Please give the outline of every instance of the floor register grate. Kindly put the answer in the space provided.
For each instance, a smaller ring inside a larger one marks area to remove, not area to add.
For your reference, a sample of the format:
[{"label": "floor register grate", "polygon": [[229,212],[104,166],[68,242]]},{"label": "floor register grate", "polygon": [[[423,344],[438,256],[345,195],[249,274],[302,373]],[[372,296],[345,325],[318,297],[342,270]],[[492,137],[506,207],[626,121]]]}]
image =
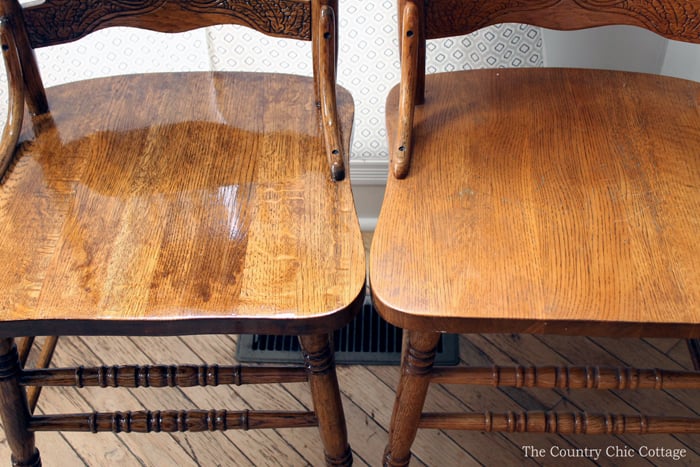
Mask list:
[{"label": "floor register grate", "polygon": [[[353,322],[334,333],[334,343],[336,364],[398,365],[400,361],[402,337],[402,330],[384,321],[372,305],[371,299],[367,296],[362,310]],[[293,336],[254,335],[239,335],[237,350],[237,361],[244,363],[298,363],[302,362],[298,339]],[[442,334],[436,358],[436,365],[455,365],[459,363],[459,355],[458,336],[453,334]]]}]

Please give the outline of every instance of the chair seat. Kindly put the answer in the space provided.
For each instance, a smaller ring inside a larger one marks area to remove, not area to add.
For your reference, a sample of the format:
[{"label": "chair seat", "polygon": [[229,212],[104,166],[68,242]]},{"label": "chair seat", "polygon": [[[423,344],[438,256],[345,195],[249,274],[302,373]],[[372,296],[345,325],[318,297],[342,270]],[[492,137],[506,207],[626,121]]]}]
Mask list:
[{"label": "chair seat", "polygon": [[[397,326],[424,331],[563,333],[576,324],[575,334],[618,336],[700,336],[700,141],[700,83],[641,74],[593,70],[537,69],[469,71],[426,76],[425,104],[416,107],[413,155],[409,174],[403,181],[390,176],[371,251],[370,274],[374,297],[383,316]],[[395,143],[399,89],[394,89],[387,100],[387,119],[391,148]]]},{"label": "chair seat", "polygon": [[[47,92],[51,113],[33,120],[39,136],[35,138],[31,120],[27,117],[17,158],[3,182],[0,201],[0,258],[5,273],[0,274],[2,335],[49,334],[159,334],[217,332],[313,333],[343,326],[359,308],[364,286],[364,252],[349,181],[331,181],[311,78],[251,73],[177,73],[105,78],[51,88]],[[338,101],[341,128],[351,128],[353,108],[350,94],[339,89]],[[350,134],[345,134],[343,143],[348,147]],[[257,320],[251,328],[248,318]]]}]

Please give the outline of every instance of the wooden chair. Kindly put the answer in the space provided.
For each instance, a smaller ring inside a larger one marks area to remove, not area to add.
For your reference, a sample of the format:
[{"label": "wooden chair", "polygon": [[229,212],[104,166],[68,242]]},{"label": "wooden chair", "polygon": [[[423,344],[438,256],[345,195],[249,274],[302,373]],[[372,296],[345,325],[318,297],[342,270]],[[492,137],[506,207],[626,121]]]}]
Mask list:
[{"label": "wooden chair", "polygon": [[[365,275],[364,250],[348,179],[344,180],[353,109],[350,93],[335,86],[336,0],[292,0],[237,2],[198,2],[167,0],[136,2],[49,1],[22,9],[16,0],[0,0],[0,32],[10,91],[9,113],[1,144],[0,255],[4,270],[0,278],[0,413],[15,465],[40,465],[34,432],[48,430],[159,432],[318,426],[328,465],[348,465],[352,463],[329,334],[349,322],[362,307]],[[103,78],[44,89],[32,49],[75,40],[101,28],[125,25],[164,32],[177,32],[222,23],[243,25],[271,35],[312,42],[314,77],[232,72],[148,74]],[[212,333],[274,333],[300,336],[305,365],[278,367],[168,365],[27,369],[20,364],[14,337],[65,335],[176,335]],[[28,405],[24,386],[182,386],[281,382],[309,382],[315,411],[307,412],[176,410],[33,416]]]},{"label": "wooden chair", "polygon": [[517,333],[625,337],[672,337],[690,339],[700,337],[700,143],[700,84],[683,80],[625,72],[566,69],[500,69],[452,72],[425,76],[425,40],[469,33],[489,25],[510,21],[563,30],[614,24],[636,25],[673,39],[700,43],[700,0],[602,2],[591,0],[496,2],[485,0],[399,0],[402,81],[387,97],[387,121],[391,156],[389,181],[370,253],[370,279],[374,302],[384,319],[408,331],[384,464],[407,465],[418,428],[575,433],[625,433],[700,432],[700,419],[577,413],[421,413],[430,382],[553,388],[699,388],[700,373],[626,368],[571,367],[515,368],[432,368],[439,333]]}]

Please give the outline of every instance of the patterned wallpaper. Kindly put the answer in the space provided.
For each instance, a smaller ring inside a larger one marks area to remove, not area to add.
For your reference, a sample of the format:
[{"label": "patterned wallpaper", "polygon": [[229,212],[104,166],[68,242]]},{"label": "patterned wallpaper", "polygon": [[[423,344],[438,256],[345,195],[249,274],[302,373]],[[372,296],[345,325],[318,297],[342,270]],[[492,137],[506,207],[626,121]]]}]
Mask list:
[{"label": "patterned wallpaper", "polygon": [[[46,85],[113,74],[183,70],[208,70],[277,71],[307,75],[311,74],[310,44],[264,36],[254,31],[234,26],[221,26],[174,35],[129,29],[125,31],[102,30],[76,43],[39,50],[37,54]],[[338,83],[351,91],[355,100],[356,114],[351,153],[353,180],[359,183],[383,183],[388,156],[384,123],[384,101],[389,89],[399,81],[399,58],[397,42],[395,0],[372,1],[360,0],[340,0],[340,46],[338,72]],[[489,28],[467,36],[432,41],[428,43],[427,66],[430,73],[460,69],[499,67],[543,66],[541,30],[528,26],[508,24]],[[0,104],[6,101],[6,79],[3,71],[0,75]],[[4,119],[5,107],[1,107],[0,119]]]}]

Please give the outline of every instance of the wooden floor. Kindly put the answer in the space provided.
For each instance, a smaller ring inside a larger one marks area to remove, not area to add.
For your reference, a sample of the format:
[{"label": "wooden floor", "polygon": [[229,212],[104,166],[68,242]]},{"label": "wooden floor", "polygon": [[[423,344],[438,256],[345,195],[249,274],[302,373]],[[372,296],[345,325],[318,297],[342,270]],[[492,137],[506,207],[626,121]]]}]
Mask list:
[{"label": "wooden floor", "polygon": [[[103,465],[193,465],[281,465],[285,466],[322,465],[316,429],[298,429],[196,434],[127,434],[37,433],[37,441],[46,466]],[[477,465],[596,465],[593,459],[553,457],[563,449],[630,449],[635,450],[635,458],[599,458],[597,465],[691,465],[700,463],[700,436],[597,436],[509,435],[425,430],[420,432],[415,444],[415,465],[450,466]],[[623,340],[493,335],[467,335],[460,338],[461,360],[470,364],[593,363],[640,365],[650,367],[688,368],[690,364],[683,341],[670,340]],[[44,389],[38,407],[38,413],[180,408],[242,408],[273,409],[289,407],[310,408],[310,400],[305,384],[289,384],[268,388],[262,386],[176,389]],[[640,409],[656,414],[683,414],[700,412],[700,399],[690,391],[656,392],[633,392],[626,395],[579,390],[569,392],[498,390],[490,387],[465,389],[455,386],[436,386],[431,389],[426,407],[430,410],[542,409],[549,408],[630,413]],[[88,364],[138,363],[142,364],[170,362],[168,351],[174,351],[187,363],[234,363],[236,336],[201,336],[169,338],[61,338],[54,362],[61,367],[86,360]],[[386,439],[397,374],[397,367],[371,366],[339,366],[338,371],[356,465],[378,465]],[[638,452],[641,446],[669,449],[686,449],[686,456],[677,461],[666,458],[642,459]],[[546,450],[546,456],[536,462],[525,457],[524,445]],[[8,448],[3,438],[0,456],[9,460]]]},{"label": "wooden floor", "polygon": [[[132,466],[204,466],[323,465],[316,429],[298,429],[216,433],[170,434],[129,434],[37,433],[37,441],[45,466],[113,465]],[[700,464],[700,435],[612,436],[571,436],[475,433],[451,431],[422,430],[414,445],[414,465],[446,466],[593,465],[664,465],[675,466]],[[645,367],[692,368],[684,342],[671,339],[624,340],[513,335],[465,335],[460,337],[461,362],[471,365],[556,364],[632,365]],[[186,408],[269,409],[287,408],[312,409],[306,384],[289,384],[270,387],[258,386],[174,389],[44,389],[36,412],[40,413]],[[429,410],[541,410],[551,408],[595,412],[634,413],[639,410],[661,415],[700,414],[700,396],[690,391],[644,391],[625,393],[587,391],[503,390],[487,387],[432,386],[425,409]],[[171,352],[177,353],[180,363],[234,363],[237,336],[197,336],[166,338],[80,338],[68,337],[60,339],[54,360],[54,366],[81,364],[172,363]],[[397,366],[339,366],[338,373],[356,465],[379,465],[385,443],[398,374]],[[3,437],[0,447],[0,458],[9,465],[9,450]],[[541,449],[545,456],[535,459],[525,455]],[[680,459],[658,456],[674,454],[674,449]],[[593,450],[602,450],[597,461]]]}]

